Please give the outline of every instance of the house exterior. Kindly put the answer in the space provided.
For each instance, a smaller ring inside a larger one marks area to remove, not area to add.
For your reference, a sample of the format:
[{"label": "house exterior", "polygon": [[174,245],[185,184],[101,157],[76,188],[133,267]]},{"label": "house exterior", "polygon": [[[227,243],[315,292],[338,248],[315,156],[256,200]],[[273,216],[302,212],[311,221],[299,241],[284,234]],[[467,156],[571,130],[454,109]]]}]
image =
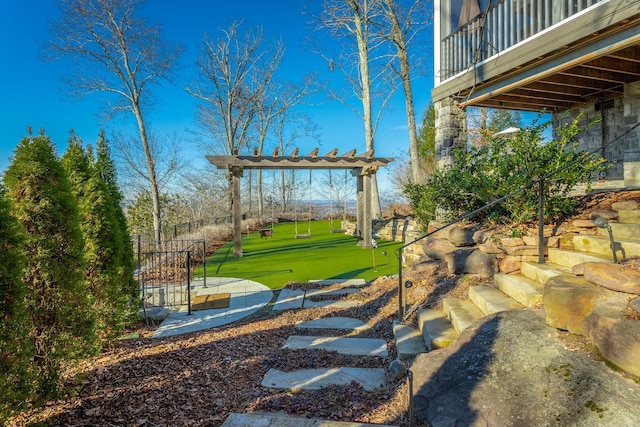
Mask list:
[{"label": "house exterior", "polygon": [[595,185],[607,188],[623,188],[640,187],[640,0],[434,0],[435,82],[432,97],[436,110],[436,156],[439,169],[451,161],[451,148],[466,143],[466,108],[472,106],[552,113],[554,127],[584,113],[585,124],[599,118],[599,123],[588,128],[581,136],[581,149],[600,150],[611,166]]}]

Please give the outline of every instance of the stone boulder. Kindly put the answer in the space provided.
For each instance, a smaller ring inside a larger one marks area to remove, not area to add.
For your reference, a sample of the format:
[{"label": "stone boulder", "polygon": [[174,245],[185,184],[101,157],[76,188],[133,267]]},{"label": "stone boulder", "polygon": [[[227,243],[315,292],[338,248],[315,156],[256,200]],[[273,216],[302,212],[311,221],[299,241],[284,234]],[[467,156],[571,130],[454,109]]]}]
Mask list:
[{"label": "stone boulder", "polygon": [[425,240],[423,247],[424,254],[428,257],[432,259],[439,260],[443,260],[446,254],[456,250],[456,247],[446,239],[438,238],[432,236],[428,236]]},{"label": "stone boulder", "polygon": [[553,327],[571,332],[580,335],[584,335],[583,320],[592,312],[596,300],[614,296],[615,292],[597,286],[580,277],[565,275],[561,275],[550,278],[545,285],[543,299],[547,324]]},{"label": "stone boulder", "polygon": [[640,377],[640,320],[627,317],[625,313],[629,303],[629,295],[619,294],[610,298],[595,301],[594,310],[583,320],[583,328],[586,336],[598,349],[601,355],[607,360],[627,372]]},{"label": "stone boulder", "polygon": [[579,264],[572,269],[573,273],[584,275],[585,280],[611,290],[615,291],[640,295],[640,271],[636,268],[628,266],[611,263],[599,262],[588,262]]},{"label": "stone boulder", "polygon": [[475,249],[458,249],[445,255],[444,259],[447,263],[448,271],[453,274],[477,274],[483,277],[491,277],[496,271],[496,266],[495,257],[491,255],[474,248]]},{"label": "stone boulder", "polygon": [[463,247],[472,246],[476,244],[473,238],[475,233],[478,229],[475,227],[466,227],[460,226],[458,227],[454,227],[449,230],[448,240],[456,247]]},{"label": "stone boulder", "polygon": [[612,203],[612,210],[616,211],[625,210],[633,210],[640,209],[640,203],[637,201],[633,200],[629,200],[627,201],[621,201]]},{"label": "stone boulder", "polygon": [[618,212],[609,210],[594,210],[589,213],[589,218],[594,220],[597,218],[602,218],[608,220],[614,220],[618,218]]},{"label": "stone boulder", "polygon": [[441,427],[470,426],[541,426],[640,426],[640,386],[583,355],[569,351],[558,337],[555,329],[546,325],[543,317],[530,310],[500,312],[486,317],[467,328],[453,344],[446,348],[418,355],[411,366],[414,380],[415,412],[418,419],[426,425]]}]

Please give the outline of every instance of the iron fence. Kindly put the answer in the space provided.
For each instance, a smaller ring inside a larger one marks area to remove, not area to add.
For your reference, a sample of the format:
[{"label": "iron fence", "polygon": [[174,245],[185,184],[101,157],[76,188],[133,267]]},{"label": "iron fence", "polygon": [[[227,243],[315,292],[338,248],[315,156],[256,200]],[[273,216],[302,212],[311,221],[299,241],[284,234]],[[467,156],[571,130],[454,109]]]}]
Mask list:
[{"label": "iron fence", "polygon": [[158,243],[152,240],[142,240],[139,235],[133,242],[135,259],[137,267],[135,273],[141,292],[141,297],[145,307],[167,307],[176,310],[186,306],[191,315],[191,294],[194,270],[198,265],[203,265],[203,285],[206,289],[206,240],[169,240]]}]

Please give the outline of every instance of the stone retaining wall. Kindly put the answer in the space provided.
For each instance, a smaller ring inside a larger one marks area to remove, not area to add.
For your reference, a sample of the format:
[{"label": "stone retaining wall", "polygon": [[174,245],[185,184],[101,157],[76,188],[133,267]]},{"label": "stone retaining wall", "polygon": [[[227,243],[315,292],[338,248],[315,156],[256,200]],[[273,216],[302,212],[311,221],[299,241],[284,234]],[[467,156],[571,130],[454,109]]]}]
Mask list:
[{"label": "stone retaining wall", "polygon": [[[513,273],[520,270],[523,261],[538,262],[539,253],[538,244],[538,227],[525,228],[522,233],[516,236],[509,234],[500,228],[481,228],[475,224],[458,224],[437,233],[425,239],[423,247],[424,260],[428,259],[443,260],[447,262],[450,272],[456,274],[479,274],[487,277],[497,273]],[[586,235],[591,236],[599,234],[593,219],[573,219],[556,226],[545,226],[544,233],[544,252],[546,256],[548,248],[556,248],[573,250],[573,237],[577,235]],[[430,221],[428,230],[434,230],[441,227],[446,223],[438,221]],[[606,217],[607,211],[598,211],[600,216]]]},{"label": "stone retaining wall", "polygon": [[[450,272],[457,274],[478,274],[489,276],[498,273],[511,273],[519,271],[522,261],[538,262],[538,229],[534,227],[524,229],[522,235],[514,236],[499,228],[481,228],[475,224],[456,224],[404,249],[404,265],[410,266],[418,262],[430,259],[447,261]],[[592,219],[575,219],[556,226],[545,226],[544,234],[545,256],[548,248],[573,249],[573,236],[578,235],[598,235],[598,230]],[[394,218],[373,221],[372,229],[374,237],[397,242],[411,242],[425,233],[418,228],[417,221],[412,218]],[[352,222],[343,222],[342,226],[348,235],[355,235],[356,224]],[[427,231],[432,231],[443,226],[447,222],[437,221],[430,221]]]},{"label": "stone retaining wall", "polygon": [[[397,218],[373,220],[372,225],[372,231],[374,238],[378,238],[390,241],[403,242],[410,242],[418,238],[424,234],[419,228],[416,219],[410,218]],[[411,265],[418,261],[424,254],[422,241],[404,248],[404,261],[405,265]],[[356,229],[356,222],[342,221],[342,227],[347,235],[355,235]]]}]

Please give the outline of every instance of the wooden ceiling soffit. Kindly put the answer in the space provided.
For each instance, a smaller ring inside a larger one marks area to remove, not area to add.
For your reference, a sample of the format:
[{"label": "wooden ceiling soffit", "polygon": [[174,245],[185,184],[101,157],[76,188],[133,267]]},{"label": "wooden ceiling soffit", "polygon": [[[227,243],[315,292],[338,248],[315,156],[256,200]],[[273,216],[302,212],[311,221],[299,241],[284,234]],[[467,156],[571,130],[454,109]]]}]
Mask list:
[{"label": "wooden ceiling soffit", "polygon": [[629,82],[629,79],[636,80],[640,77],[640,64],[634,61],[622,60],[614,60],[610,57],[606,57],[602,58],[598,58],[587,62],[583,65],[591,70],[599,70],[604,72],[603,79],[606,79],[608,73],[610,78],[620,79],[617,81],[622,81]]},{"label": "wooden ceiling soffit", "polygon": [[[630,64],[627,62],[620,62],[620,68],[616,68],[617,64],[609,63],[608,68],[594,65],[590,62],[564,71],[560,74],[566,75],[612,83],[624,84],[633,82],[640,77],[640,68],[636,74],[625,73],[622,69],[627,67],[623,67],[621,63]],[[614,61],[614,63],[618,63],[618,61]]]}]

